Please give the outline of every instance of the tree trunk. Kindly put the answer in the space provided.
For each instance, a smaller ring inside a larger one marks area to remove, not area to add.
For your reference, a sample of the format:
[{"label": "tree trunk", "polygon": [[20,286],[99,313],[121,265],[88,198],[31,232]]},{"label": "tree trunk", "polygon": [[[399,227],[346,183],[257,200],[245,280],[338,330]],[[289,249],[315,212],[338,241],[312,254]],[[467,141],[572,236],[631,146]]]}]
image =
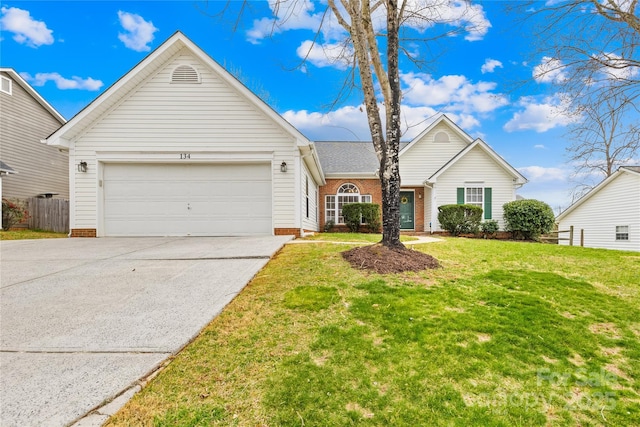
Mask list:
[{"label": "tree trunk", "polygon": [[400,116],[401,92],[399,74],[399,14],[397,0],[388,0],[387,5],[387,68],[389,89],[389,98],[385,99],[386,109],[386,146],[380,161],[380,176],[382,192],[382,203],[383,207],[382,216],[383,231],[382,244],[388,247],[405,247],[400,241],[400,188],[399,157],[398,159],[400,136]]}]

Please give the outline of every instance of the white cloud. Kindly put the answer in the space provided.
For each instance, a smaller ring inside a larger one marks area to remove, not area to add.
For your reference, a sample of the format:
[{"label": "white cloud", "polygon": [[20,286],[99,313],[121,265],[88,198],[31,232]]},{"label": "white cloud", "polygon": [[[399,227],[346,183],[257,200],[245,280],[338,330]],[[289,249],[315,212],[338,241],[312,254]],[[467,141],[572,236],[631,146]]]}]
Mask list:
[{"label": "white cloud", "polygon": [[[333,13],[324,14],[325,4],[321,1],[322,7],[320,11],[316,11],[315,2],[311,0],[285,1],[269,0],[272,16],[254,20],[252,28],[246,32],[247,40],[255,45],[264,38],[290,30],[306,30],[315,32],[320,31],[322,36],[318,39],[318,43],[329,45],[347,40],[347,33],[337,20]],[[486,34],[491,26],[481,5],[473,5],[461,0],[450,0],[425,5],[424,1],[412,0],[407,0],[405,25],[420,32],[439,24],[462,28],[466,33],[465,39],[471,41],[481,40]],[[374,29],[383,30],[386,25],[384,8],[380,7],[373,14],[372,18]],[[349,17],[346,12],[341,15],[348,21]],[[337,61],[333,66],[341,66]],[[339,8],[343,9],[342,5],[337,2]],[[420,18],[410,18],[413,16],[420,16]],[[319,62],[325,66],[325,62]]]},{"label": "white cloud", "polygon": [[601,53],[603,54],[593,55],[593,58],[600,64],[607,64],[600,67],[600,72],[606,79],[617,80],[629,80],[638,76],[639,72],[638,67],[634,61],[630,61],[614,53]]},{"label": "white cloud", "polygon": [[154,40],[154,33],[158,30],[151,21],[146,21],[139,15],[121,11],[118,11],[118,16],[125,33],[119,33],[118,37],[124,44],[128,48],[139,52],[148,51],[152,48],[147,45]]},{"label": "white cloud", "polygon": [[494,59],[488,58],[484,61],[486,62],[481,66],[481,70],[482,74],[489,73],[493,73],[497,67],[502,68],[503,68],[503,64],[499,61]]},{"label": "white cloud", "polygon": [[334,67],[343,70],[347,68],[351,65],[350,60],[353,54],[351,48],[338,43],[334,44],[327,44],[321,45],[312,41],[308,40],[303,42],[298,48],[296,52],[299,57],[318,67]]},{"label": "white cloud", "polygon": [[538,149],[546,149],[545,145],[541,144],[537,144],[533,146],[535,147],[533,148]]},{"label": "white cloud", "polygon": [[562,63],[563,62],[558,59],[546,56],[542,58],[542,59],[540,64],[534,67],[532,75],[535,80],[540,83],[561,83],[567,80],[567,76],[565,70],[566,65]]},{"label": "white cloud", "polygon": [[579,118],[567,113],[567,101],[563,102],[559,96],[545,97],[540,103],[533,97],[522,97],[518,104],[522,109],[514,114],[513,117],[502,127],[505,131],[509,132],[529,130],[533,130],[539,133],[545,132],[556,127],[561,127],[569,125]]},{"label": "white cloud", "polygon": [[[284,118],[308,137],[313,140],[353,140],[370,141],[371,137],[364,105],[346,106],[328,113],[312,112],[306,110],[296,111],[290,110],[281,114]],[[415,137],[426,128],[440,112],[428,106],[414,106],[402,105],[402,140],[410,140]],[[465,114],[446,113],[452,120],[466,130],[471,129],[480,125],[479,121],[473,116]],[[384,116],[384,105],[378,104],[383,118]]]},{"label": "white cloud", "polygon": [[524,167],[519,167],[518,170],[532,182],[541,183],[539,182],[560,181],[565,181],[568,179],[570,172],[569,170],[557,167],[529,166]]},{"label": "white cloud", "polygon": [[493,82],[484,82],[472,83],[463,75],[449,75],[443,76],[436,80],[426,73],[402,73],[401,78],[403,85],[403,100],[412,105],[440,106],[448,112],[456,112],[470,114],[478,114],[491,112],[509,103],[504,95],[491,92],[496,88],[497,84]]},{"label": "white cloud", "polygon": [[[317,31],[322,23],[323,12],[314,13],[315,9],[314,3],[310,0],[288,1],[284,1],[270,0],[269,3],[273,16],[254,20],[252,28],[247,33],[247,40],[253,44],[257,44],[263,39],[272,35],[284,32],[290,30],[304,30]],[[323,31],[338,30],[338,34],[343,32],[338,27],[334,19],[332,27],[332,22],[325,21],[323,25]]]},{"label": "white cloud", "polygon": [[21,76],[32,85],[38,87],[44,86],[49,81],[53,81],[58,89],[65,90],[71,89],[95,91],[99,90],[104,85],[102,81],[91,78],[90,77],[85,79],[75,76],[70,79],[64,78],[58,73],[37,73],[34,77],[27,73],[21,73]]},{"label": "white cloud", "polygon": [[9,8],[3,6],[0,10],[2,16],[0,19],[0,28],[4,31],[10,32],[14,34],[13,39],[17,42],[35,48],[40,46],[53,44],[54,40],[52,35],[53,31],[47,28],[45,22],[36,20],[31,17],[29,11],[13,7]]}]

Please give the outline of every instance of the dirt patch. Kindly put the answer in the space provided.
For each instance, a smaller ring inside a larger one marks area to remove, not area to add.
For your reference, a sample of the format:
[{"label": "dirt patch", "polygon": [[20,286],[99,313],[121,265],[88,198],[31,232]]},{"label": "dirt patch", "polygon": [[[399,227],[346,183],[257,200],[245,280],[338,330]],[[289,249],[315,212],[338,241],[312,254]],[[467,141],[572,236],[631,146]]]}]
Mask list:
[{"label": "dirt patch", "polygon": [[370,419],[374,417],[374,413],[369,410],[362,407],[357,403],[356,403],[351,402],[346,405],[346,409],[347,411],[351,411],[359,413],[362,417],[366,419]]},{"label": "dirt patch", "polygon": [[434,257],[419,251],[403,248],[392,249],[380,244],[375,244],[351,249],[342,253],[343,258],[350,263],[353,268],[375,272],[381,274],[390,274],[411,271],[415,272],[427,269],[434,269],[440,267],[439,262]]},{"label": "dirt patch", "polygon": [[572,357],[567,359],[569,362],[576,366],[581,366],[585,365],[585,362],[581,355],[575,353]]},{"label": "dirt patch", "polygon": [[477,337],[479,342],[482,343],[487,342],[491,340],[491,336],[487,334],[478,334],[478,336]]},{"label": "dirt patch", "polygon": [[589,329],[592,333],[602,335],[612,339],[619,339],[621,336],[615,324],[611,323],[599,323],[597,324],[593,324],[589,326]]}]

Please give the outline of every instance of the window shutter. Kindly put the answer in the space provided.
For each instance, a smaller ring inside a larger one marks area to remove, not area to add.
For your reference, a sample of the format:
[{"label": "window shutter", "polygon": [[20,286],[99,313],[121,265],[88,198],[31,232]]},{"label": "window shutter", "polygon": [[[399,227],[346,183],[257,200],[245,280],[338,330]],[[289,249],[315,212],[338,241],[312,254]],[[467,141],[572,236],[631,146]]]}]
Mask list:
[{"label": "window shutter", "polygon": [[464,204],[465,200],[464,195],[464,188],[457,188],[457,204]]},{"label": "window shutter", "polygon": [[492,188],[485,188],[484,191],[484,219],[492,219]]}]

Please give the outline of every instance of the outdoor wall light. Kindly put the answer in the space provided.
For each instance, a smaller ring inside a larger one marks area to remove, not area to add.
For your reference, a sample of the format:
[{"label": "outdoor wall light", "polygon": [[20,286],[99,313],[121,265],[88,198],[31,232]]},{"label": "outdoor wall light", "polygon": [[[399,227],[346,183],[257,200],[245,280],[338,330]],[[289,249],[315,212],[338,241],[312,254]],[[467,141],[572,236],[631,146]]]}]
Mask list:
[{"label": "outdoor wall light", "polygon": [[283,161],[280,166],[281,173],[282,172],[284,173],[287,172],[287,165],[285,161]]},{"label": "outdoor wall light", "polygon": [[88,167],[87,162],[83,161],[81,161],[77,166],[78,173],[79,172],[86,173]]}]

